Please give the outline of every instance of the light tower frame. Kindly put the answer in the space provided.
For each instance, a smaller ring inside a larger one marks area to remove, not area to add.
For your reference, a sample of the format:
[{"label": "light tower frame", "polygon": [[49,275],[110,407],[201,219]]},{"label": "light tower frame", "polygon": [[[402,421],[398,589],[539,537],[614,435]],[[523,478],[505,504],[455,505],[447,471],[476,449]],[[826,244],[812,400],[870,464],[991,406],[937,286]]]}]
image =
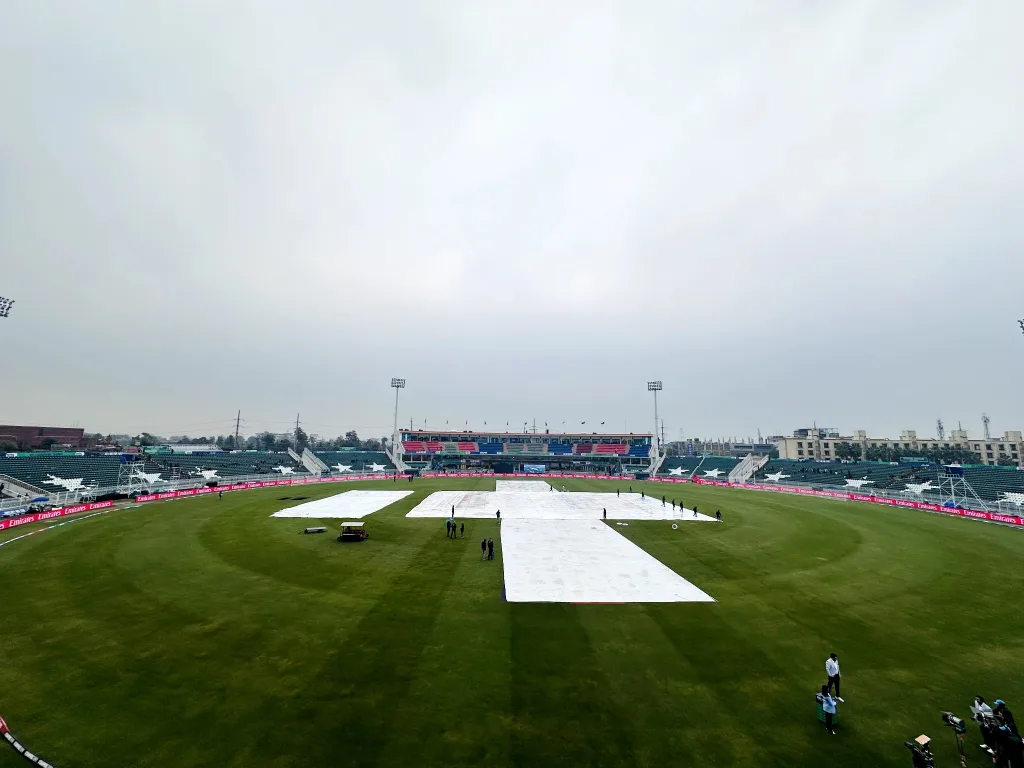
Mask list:
[{"label": "light tower frame", "polygon": [[395,401],[392,441],[392,453],[397,455],[397,446],[399,442],[398,437],[397,419],[398,415],[399,394],[399,390],[406,387],[406,379],[394,377],[391,380],[390,386],[396,390]]},{"label": "light tower frame", "polygon": [[653,436],[655,449],[656,453],[660,455],[661,447],[659,437],[659,421],[657,403],[657,392],[663,389],[662,381],[647,381],[647,390],[654,393],[654,408],[655,428]]}]

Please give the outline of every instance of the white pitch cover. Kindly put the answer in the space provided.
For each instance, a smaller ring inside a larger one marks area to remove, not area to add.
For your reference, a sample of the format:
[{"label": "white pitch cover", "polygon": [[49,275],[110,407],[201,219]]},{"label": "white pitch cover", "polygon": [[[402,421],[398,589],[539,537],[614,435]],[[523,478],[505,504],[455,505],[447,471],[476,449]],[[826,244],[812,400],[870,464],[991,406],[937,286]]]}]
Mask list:
[{"label": "white pitch cover", "polygon": [[673,509],[670,502],[663,505],[660,499],[622,492],[619,496],[609,493],[508,492],[500,490],[496,492],[486,491],[440,491],[431,494],[407,514],[407,517],[450,517],[453,504],[456,518],[495,518],[499,509],[502,519],[560,520],[575,519],[602,519],[603,510],[607,510],[607,520],[662,520],[714,522],[714,518],[701,514],[694,516],[692,510]]},{"label": "white pitch cover", "polygon": [[505,480],[496,480],[496,491],[500,493],[549,493],[553,491],[553,486],[544,481],[530,480],[517,480],[513,481]]},{"label": "white pitch cover", "polygon": [[271,517],[292,518],[313,518],[317,519],[336,518],[346,518],[357,519],[362,518],[388,506],[413,493],[413,491],[397,491],[351,490],[346,492],[280,510],[274,513]]},{"label": "white pitch cover", "polygon": [[656,602],[715,602],[712,598],[604,523],[585,520],[532,520],[510,519],[501,523],[501,540],[506,599],[510,602],[611,603]]}]

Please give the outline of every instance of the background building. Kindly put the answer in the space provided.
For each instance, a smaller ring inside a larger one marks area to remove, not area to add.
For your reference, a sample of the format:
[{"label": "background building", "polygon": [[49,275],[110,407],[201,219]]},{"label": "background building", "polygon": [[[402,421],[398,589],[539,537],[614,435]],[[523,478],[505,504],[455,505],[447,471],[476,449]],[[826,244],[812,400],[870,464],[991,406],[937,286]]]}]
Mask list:
[{"label": "background building", "polygon": [[54,448],[86,448],[86,441],[83,428],[70,428],[35,426],[0,425],[0,446],[5,446],[9,449],[24,451]]},{"label": "background building", "polygon": [[1024,442],[1021,431],[1009,431],[999,438],[970,438],[965,430],[953,430],[948,436],[941,439],[931,437],[919,438],[915,430],[903,430],[899,438],[869,437],[865,430],[856,430],[852,436],[842,436],[836,430],[827,428],[803,428],[795,431],[792,437],[775,438],[780,458],[798,460],[803,459],[818,460],[857,459],[866,460],[897,461],[902,457],[919,457],[942,461],[953,461],[991,465],[1024,466]]}]

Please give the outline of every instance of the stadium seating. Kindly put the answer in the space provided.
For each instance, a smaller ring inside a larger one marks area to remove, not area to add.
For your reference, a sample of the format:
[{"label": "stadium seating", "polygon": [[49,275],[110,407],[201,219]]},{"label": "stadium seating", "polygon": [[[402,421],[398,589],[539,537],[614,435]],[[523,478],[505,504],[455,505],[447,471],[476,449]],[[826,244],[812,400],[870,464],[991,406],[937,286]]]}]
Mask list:
[{"label": "stadium seating", "polygon": [[[897,464],[870,462],[835,463],[786,460],[776,460],[770,461],[755,477],[755,481],[764,481],[767,474],[784,473],[780,482],[828,488],[854,488],[847,484],[847,480],[869,480],[860,489],[865,492],[880,491],[893,493],[910,490],[908,484],[920,485],[930,481],[933,487],[922,492],[920,498],[934,501],[938,496],[940,467],[933,464]],[[1003,500],[1006,493],[1024,492],[1024,472],[1011,467],[966,466],[964,470],[964,478],[982,500],[993,502]]]},{"label": "stadium seating", "polygon": [[[48,492],[57,493],[93,485],[104,487],[116,485],[121,463],[121,456],[71,456],[41,453],[32,455],[13,457],[5,457],[0,453],[0,474],[5,474]],[[157,470],[151,468],[145,471],[153,472]],[[68,481],[62,485],[56,481]],[[73,482],[80,479],[81,483]]]},{"label": "stadium seating", "polygon": [[509,443],[505,445],[504,453],[509,454],[521,454],[525,452],[525,448],[524,444],[520,443]]},{"label": "stadium seating", "polygon": [[486,443],[479,443],[479,452],[485,454],[494,455],[503,453],[504,448],[504,444],[500,442],[488,442]]},{"label": "stadium seating", "polygon": [[648,457],[650,453],[650,445],[635,444],[630,445],[626,455],[633,457]]},{"label": "stadium seating", "polygon": [[439,441],[427,441],[425,444],[425,448],[428,453],[441,453],[443,450],[443,444]]},{"label": "stadium seating", "polygon": [[696,477],[725,480],[731,470],[738,464],[740,460],[732,457],[710,456],[703,458],[699,456],[667,457],[659,469],[659,474],[667,475],[674,469],[682,469],[684,475],[690,475],[699,467]]},{"label": "stadium seating", "polygon": [[423,453],[427,451],[425,442],[421,441],[403,441],[402,445],[406,453]]},{"label": "stadium seating", "polygon": [[473,442],[457,442],[457,449],[462,452],[474,453],[478,451],[477,443]]},{"label": "stadium seating", "polygon": [[1024,493],[1024,472],[1012,467],[966,467],[964,474],[966,480],[981,498],[988,501],[995,501],[1004,500],[1004,493]]},{"label": "stadium seating", "polygon": [[[755,481],[763,480],[766,474],[782,473],[789,476],[781,478],[783,482],[802,484],[831,488],[856,487],[847,483],[847,480],[865,480],[869,482],[860,487],[865,490],[902,490],[907,482],[924,482],[914,479],[920,477],[921,465],[899,464],[872,462],[851,462],[847,463],[782,460],[769,461],[755,476]],[[928,472],[928,477],[935,479],[935,467]]]},{"label": "stadium seating", "polygon": [[593,453],[593,445],[588,443],[582,443],[574,445],[574,453],[580,455]]},{"label": "stadium seating", "polygon": [[594,453],[601,454],[623,455],[627,453],[629,447],[625,444],[598,444],[594,446]]},{"label": "stadium seating", "polygon": [[548,453],[552,455],[572,455],[574,448],[574,446],[570,444],[558,443],[553,442],[548,444]]},{"label": "stadium seating", "polygon": [[307,474],[305,468],[291,460],[287,453],[252,452],[244,452],[209,454],[156,454],[151,457],[152,461],[162,469],[168,479],[176,466],[180,477],[203,477],[202,471],[216,470],[216,475],[209,480],[260,474],[274,474],[277,467],[284,467],[293,471],[287,474]]},{"label": "stadium seating", "polygon": [[352,472],[371,471],[371,464],[383,465],[389,471],[395,470],[394,465],[385,452],[361,451],[327,451],[315,453],[334,473],[338,472],[337,465],[350,466]]}]

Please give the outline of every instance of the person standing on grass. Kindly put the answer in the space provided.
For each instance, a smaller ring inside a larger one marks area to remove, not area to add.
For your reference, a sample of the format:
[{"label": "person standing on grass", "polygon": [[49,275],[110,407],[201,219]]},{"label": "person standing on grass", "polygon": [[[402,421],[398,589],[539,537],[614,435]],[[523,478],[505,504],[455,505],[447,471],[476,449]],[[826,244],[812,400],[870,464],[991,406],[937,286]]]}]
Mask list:
[{"label": "person standing on grass", "polygon": [[616,492],[617,498],[621,497],[620,496],[620,491],[617,487]]},{"label": "person standing on grass", "polygon": [[464,520],[460,525],[460,537],[464,537],[465,525]]},{"label": "person standing on grass", "polygon": [[487,560],[494,560],[494,548],[493,539],[488,538],[487,543]]},{"label": "person standing on grass", "polygon": [[606,508],[603,508],[603,519],[606,520],[607,518],[607,512]]},{"label": "person standing on grass", "polygon": [[481,542],[481,560],[486,559],[487,545],[487,540],[483,539]]},{"label": "person standing on grass", "polygon": [[451,534],[451,521],[450,519],[446,519],[446,537],[450,538]]},{"label": "person standing on grass", "polygon": [[828,676],[827,690],[830,694],[834,684],[836,699],[840,702],[844,701],[840,694],[840,669],[838,661],[837,654],[833,652],[829,656],[825,663],[826,672]]},{"label": "person standing on grass", "polygon": [[816,700],[821,704],[825,719],[824,726],[827,731],[835,736],[834,723],[834,718],[836,711],[836,701],[829,693],[827,685],[822,685],[820,693],[816,695]]},{"label": "person standing on grass", "polygon": [[722,520],[722,516],[720,510],[716,510],[716,518],[717,522]]},{"label": "person standing on grass", "polygon": [[451,510],[451,517],[454,518],[455,511],[455,507],[453,503]]},{"label": "person standing on grass", "polygon": [[496,513],[496,518],[500,525],[500,519],[501,513],[499,508]]}]

